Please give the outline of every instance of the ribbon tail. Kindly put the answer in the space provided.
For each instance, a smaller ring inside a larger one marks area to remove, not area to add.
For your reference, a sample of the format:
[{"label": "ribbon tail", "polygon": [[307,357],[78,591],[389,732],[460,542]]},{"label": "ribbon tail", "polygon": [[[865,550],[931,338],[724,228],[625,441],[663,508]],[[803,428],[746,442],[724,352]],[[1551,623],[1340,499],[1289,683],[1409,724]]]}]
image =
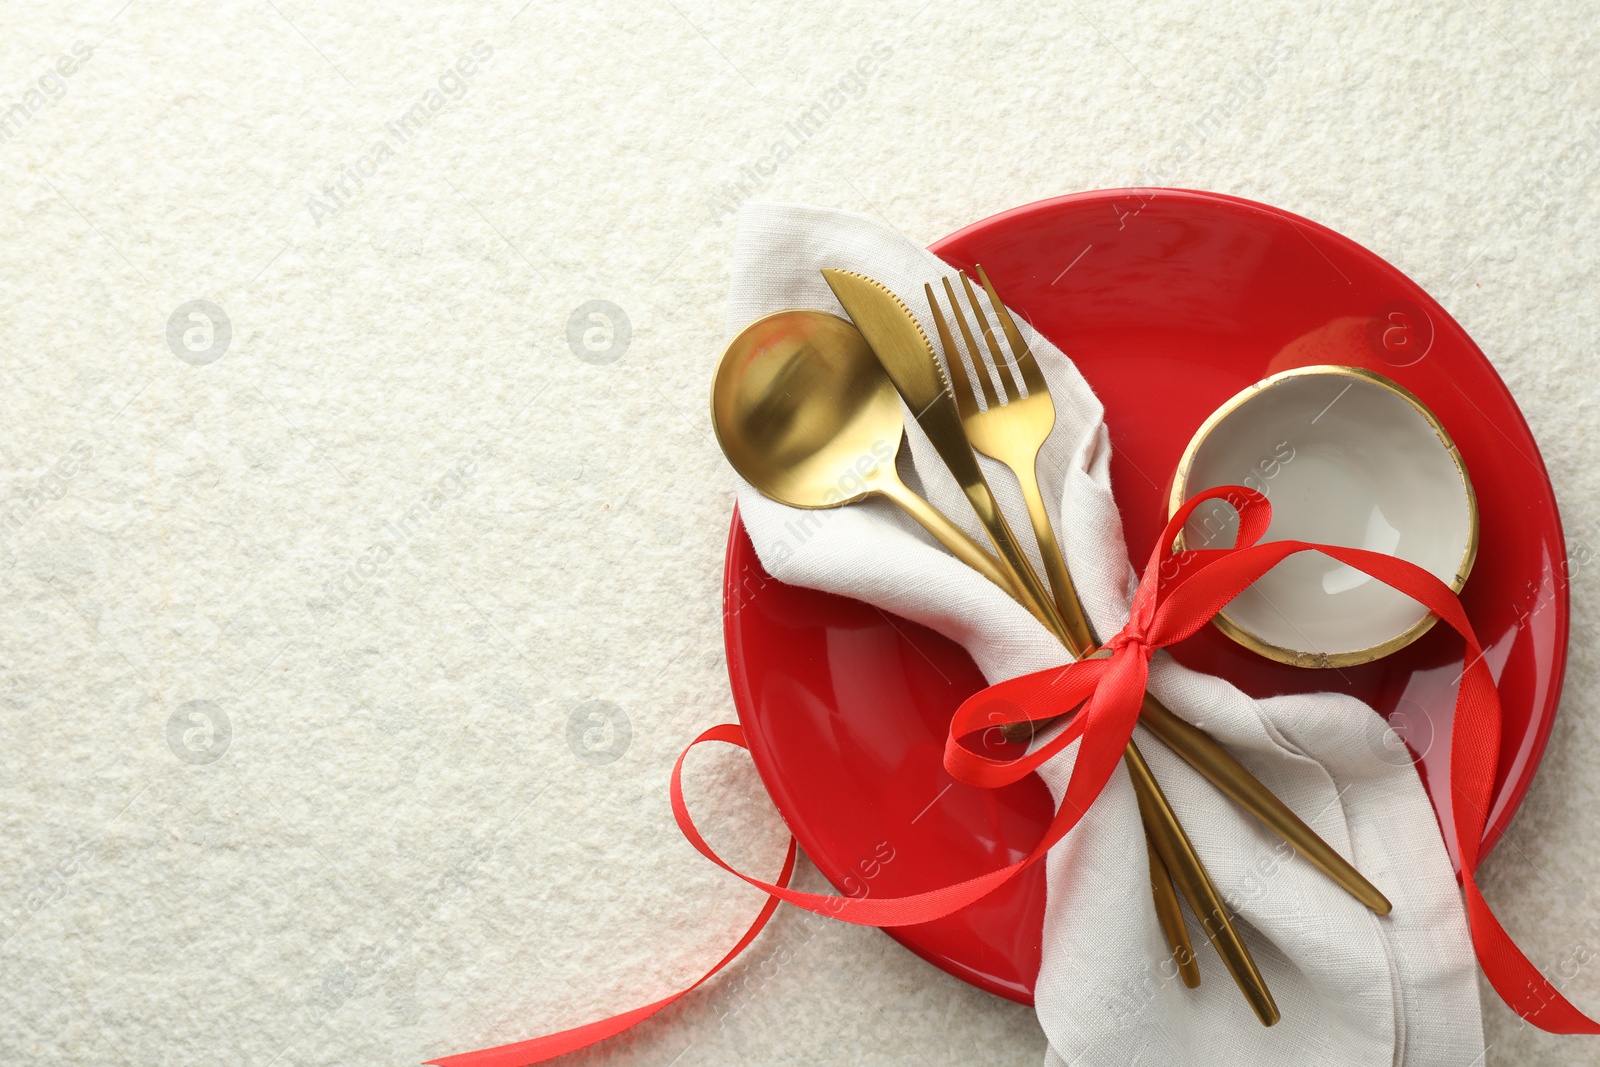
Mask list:
[{"label": "ribbon tail", "polygon": [[[529,1067],[582,1049],[616,1036],[663,1010],[711,979],[741,954],[765,928],[781,901],[777,896],[769,896],[754,921],[734,946],[707,972],[687,987],[653,1003],[574,1028],[528,1040],[426,1061],[431,1067]],[[742,727],[725,724],[708,730],[694,742],[715,740],[746,747]],[[783,888],[789,887],[797,862],[798,845],[791,836],[784,864],[774,885]]]},{"label": "ribbon tail", "polygon": [[1450,781],[1464,900],[1474,950],[1482,971],[1502,1000],[1526,1021],[1549,1033],[1600,1035],[1600,1024],[1573,1005],[1525,955],[1501,924],[1476,883],[1480,847],[1497,768],[1502,710],[1494,681],[1484,661],[1484,653],[1457,597],[1437,577],[1409,562],[1364,550],[1293,543],[1300,550],[1310,548],[1354,567],[1417,600],[1455,630],[1464,639],[1464,665],[1458,688],[1453,725]]},{"label": "ribbon tail", "polygon": [[584,1048],[609,1038],[643,1021],[687,994],[686,989],[654,1003],[602,1020],[542,1037],[482,1050],[448,1056],[426,1062],[429,1067],[529,1067]]},{"label": "ribbon tail", "polygon": [[1502,1000],[1526,1021],[1548,1033],[1600,1035],[1600,1025],[1571,1004],[1525,955],[1503,927],[1476,885],[1475,877],[1463,877],[1463,888],[1471,933],[1481,968]]}]

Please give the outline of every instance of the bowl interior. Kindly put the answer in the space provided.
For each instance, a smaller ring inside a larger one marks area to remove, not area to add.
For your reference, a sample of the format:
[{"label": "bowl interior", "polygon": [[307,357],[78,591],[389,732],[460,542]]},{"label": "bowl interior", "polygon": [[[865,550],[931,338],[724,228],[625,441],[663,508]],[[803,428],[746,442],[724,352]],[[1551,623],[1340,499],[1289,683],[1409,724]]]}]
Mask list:
[{"label": "bowl interior", "polygon": [[[1266,540],[1297,539],[1372,550],[1413,561],[1458,590],[1472,561],[1476,519],[1469,480],[1447,435],[1413,397],[1382,377],[1346,368],[1317,368],[1286,372],[1241,393],[1200,429],[1180,477],[1182,499],[1214,486],[1242,484],[1266,494],[1274,509]],[[1312,552],[1287,559],[1232,602],[1218,621],[1222,629],[1247,646],[1281,661],[1342,666],[1386,654],[1420,636],[1434,620],[1417,602],[1350,567]],[[1197,510],[1184,530],[1190,548],[1232,545],[1238,517],[1221,501]]]}]

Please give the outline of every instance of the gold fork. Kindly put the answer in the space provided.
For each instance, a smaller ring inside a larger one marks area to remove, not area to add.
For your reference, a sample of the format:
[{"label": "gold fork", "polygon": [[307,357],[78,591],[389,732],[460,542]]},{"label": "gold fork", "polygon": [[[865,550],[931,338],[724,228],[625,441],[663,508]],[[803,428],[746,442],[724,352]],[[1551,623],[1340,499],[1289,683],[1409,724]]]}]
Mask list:
[{"label": "gold fork", "polygon": [[[1201,979],[1174,889],[1175,880],[1249,1003],[1264,1025],[1272,1026],[1280,1015],[1271,995],[1205,867],[1131,738],[1123,756],[1134,788],[1145,833],[1155,911],[1182,979],[1192,989]],[[1036,365],[1032,366],[1028,398],[1021,398],[997,347],[993,348],[998,373],[1007,376],[1003,388],[1015,410],[1027,409],[1032,418],[1006,419],[1012,411],[1002,412],[981,355],[947,281],[951,304],[983,381],[989,408],[999,417],[987,418],[988,412],[977,412],[970,383],[930,287],[925,287],[955,384],[952,392],[966,445],[980,453],[1008,457],[1025,452],[1030,476],[1036,455],[1055,418]],[[1070,627],[1055,601],[1041,589],[1025,557],[1018,560],[1019,583],[1065,646],[1079,657],[1096,642],[1074,594],[1067,602],[1077,613]],[[1029,502],[1030,515],[1041,549],[1056,542],[1039,496],[1035,477]],[[1051,572],[1056,592],[1070,587],[1066,569],[1058,554]],[[961,279],[981,326],[986,324],[964,273]],[[975,422],[978,434],[967,432]]]},{"label": "gold fork", "polygon": [[[943,280],[951,309],[981,385],[986,407],[980,410],[963,362],[930,285],[924,287],[949,367],[952,386],[964,430],[976,451],[1000,461],[1014,472],[1024,497],[1060,615],[1074,641],[1073,653],[1081,657],[1092,654],[1098,644],[1072,582],[1044,505],[1036,474],[1037,454],[1056,421],[1053,402],[1039,365],[980,264],[977,275],[1009,345],[1028,395],[1023,396],[996,340],[990,322],[964,271],[958,275],[1001,385],[995,389],[986,363],[948,279]],[[1141,710],[1141,723],[1220,790],[1261,821],[1358,900],[1379,915],[1390,913],[1390,901],[1215,741],[1147,694]]]},{"label": "gold fork", "polygon": [[[965,271],[958,276],[987,346],[1000,382],[998,390],[947,276],[942,283],[966,349],[971,356],[985,406],[979,408],[972,385],[930,285],[924,287],[949,367],[952,388],[964,430],[973,449],[1008,466],[1018,479],[1057,608],[1079,655],[1098,644],[1079,602],[1044,503],[1036,475],[1037,456],[1055,423],[1055,410],[1040,368],[1025,344],[1012,343],[1026,396],[1021,390],[992,333]],[[980,280],[988,292],[987,277],[978,266]]]},{"label": "gold fork", "polygon": [[[1079,602],[1062,554],[1045,548],[1058,543],[1035,476],[1037,456],[1054,424],[1054,410],[1043,376],[1033,358],[1018,358],[1018,367],[1028,394],[1023,396],[990,331],[983,330],[997,374],[1004,379],[997,390],[947,276],[942,283],[967,350],[971,354],[985,406],[978,409],[970,379],[930,286],[924,286],[949,367],[952,390],[968,441],[977,452],[1005,463],[1018,477],[1057,609],[1077,656],[1097,644]],[[1155,842],[1155,828],[1144,821],[1155,909],[1186,986],[1198,987],[1200,979],[1170,873]],[[967,275],[960,271],[959,278],[976,313],[978,305]],[[1141,796],[1141,815],[1149,802]],[[980,317],[980,329],[988,322]]]}]

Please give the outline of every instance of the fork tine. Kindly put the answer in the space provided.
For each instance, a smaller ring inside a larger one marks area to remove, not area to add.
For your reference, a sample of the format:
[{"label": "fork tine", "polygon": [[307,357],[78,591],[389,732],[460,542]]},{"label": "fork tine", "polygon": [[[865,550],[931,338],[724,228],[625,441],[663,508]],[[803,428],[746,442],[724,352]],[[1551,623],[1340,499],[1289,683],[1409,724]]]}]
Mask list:
[{"label": "fork tine", "polygon": [[956,347],[947,322],[940,309],[931,285],[925,283],[925,292],[948,368],[951,388],[961,418],[968,418],[977,413],[977,406],[961,351]]},{"label": "fork tine", "polygon": [[1010,400],[1020,399],[1022,394],[1013,378],[1009,364],[1001,352],[988,317],[977,300],[969,278],[965,272],[961,270],[960,277],[966,296],[981,330],[997,370],[1002,389]]},{"label": "fork tine", "polygon": [[997,294],[981,264],[977,264],[975,268],[981,283],[997,315],[1030,396],[1048,389],[1035,358],[1008,310]]},{"label": "fork tine", "polygon": [[991,409],[997,407],[1000,403],[990,376],[988,365],[974,339],[964,314],[951,286],[949,279],[945,277],[943,282],[949,301],[950,306],[967,349],[971,356],[985,401],[986,408]]}]

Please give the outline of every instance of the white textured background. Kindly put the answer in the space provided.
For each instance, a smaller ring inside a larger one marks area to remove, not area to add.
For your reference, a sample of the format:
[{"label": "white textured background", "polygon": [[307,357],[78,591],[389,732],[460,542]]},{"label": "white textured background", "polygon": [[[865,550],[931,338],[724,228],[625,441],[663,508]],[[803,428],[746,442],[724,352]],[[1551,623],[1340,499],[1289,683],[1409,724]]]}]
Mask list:
[{"label": "white textured background", "polygon": [[[720,346],[733,202],[753,194],[875,212],[923,243],[1000,209],[1077,189],[1159,183],[1236,192],[1312,217],[1371,247],[1420,281],[1467,327],[1509,383],[1545,450],[1575,556],[1600,554],[1596,223],[1600,210],[1600,21],[1593,3],[1447,6],[1072,2],[1057,6],[905,0],[844,6],[675,0],[477,5],[85,0],[52,7],[11,1],[0,18],[0,232],[0,717],[0,1060],[10,1063],[399,1064],[528,1036],[656,998],[710,964],[759,902],[692,853],[670,822],[664,783],[675,752],[699,728],[728,718],[718,593],[732,482],[709,433],[705,388]],[[731,979],[580,1062],[635,1064],[1035,1063],[1044,1046],[1030,1011],[967,988],[870,931],[782,916]],[[1561,717],[1528,802],[1485,872],[1489,895],[1532,956],[1583,1005],[1600,1010],[1599,563],[1576,571],[1572,657]],[[745,861],[775,864],[782,836],[740,761],[710,756],[696,771],[712,827],[760,826]],[[1490,997],[1490,1063],[1595,1063],[1600,1044],[1523,1029]],[[333,189],[478,41],[493,53],[360,185]],[[226,351],[203,366],[204,324],[168,342],[168,317],[190,300],[211,300],[232,325]],[[814,104],[834,110],[770,175],[753,169]],[[613,329],[573,313],[591,299],[611,302]],[[874,49],[889,55],[863,83],[840,83]],[[67,78],[47,77],[79,41],[90,54]]]}]

